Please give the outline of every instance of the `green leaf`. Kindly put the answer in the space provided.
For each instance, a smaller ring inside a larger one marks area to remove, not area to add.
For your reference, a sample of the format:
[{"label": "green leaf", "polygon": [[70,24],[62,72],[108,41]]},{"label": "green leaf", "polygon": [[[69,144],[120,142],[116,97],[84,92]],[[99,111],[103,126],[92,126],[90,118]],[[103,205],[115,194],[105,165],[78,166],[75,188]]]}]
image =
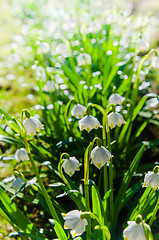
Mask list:
[{"label": "green leaf", "polygon": [[137,116],[139,112],[142,108],[145,102],[149,96],[145,95],[146,96],[142,97],[137,106],[135,107],[132,118],[132,121],[134,121]]},{"label": "green leaf", "polygon": [[[92,186],[92,210],[95,215],[97,215],[101,223],[104,225],[104,211],[101,198],[98,190],[96,186]],[[93,235],[95,237],[94,239],[98,240],[102,239],[104,240],[105,238],[104,234],[102,233],[104,232],[99,231],[95,231]]]},{"label": "green leaf", "polygon": [[49,219],[50,223],[54,226],[54,229],[57,235],[57,237],[61,240],[68,240],[67,236],[62,226],[55,220]]},{"label": "green leaf", "polygon": [[20,231],[22,231],[26,233],[33,234],[39,236],[39,232],[38,231],[34,226],[23,213],[19,208],[18,210],[18,208],[14,202],[11,202],[11,200],[7,194],[3,191],[1,187],[0,188],[0,212],[3,217],[7,219],[7,220],[13,227],[17,232]]},{"label": "green leaf", "polygon": [[143,154],[145,146],[143,145],[139,150],[133,160],[130,166],[130,167],[126,173],[123,179],[122,183],[120,187],[115,201],[114,212],[116,213],[114,217],[116,223],[117,219],[119,212],[121,208],[122,201],[125,196],[125,193],[133,176],[133,175],[137,168]]},{"label": "green leaf", "polygon": [[34,235],[32,234],[25,233],[21,232],[16,233],[18,232],[14,233],[10,233],[9,236],[12,237],[17,236],[28,237],[33,240],[48,240],[48,238],[43,237]]},{"label": "green leaf", "polygon": [[101,198],[98,190],[97,187],[93,186],[92,187],[92,209],[94,214],[98,216],[99,220],[104,224],[104,211]]},{"label": "green leaf", "polygon": [[0,135],[0,142],[4,142],[9,144],[14,145],[22,141],[18,140],[15,138],[3,135]]}]

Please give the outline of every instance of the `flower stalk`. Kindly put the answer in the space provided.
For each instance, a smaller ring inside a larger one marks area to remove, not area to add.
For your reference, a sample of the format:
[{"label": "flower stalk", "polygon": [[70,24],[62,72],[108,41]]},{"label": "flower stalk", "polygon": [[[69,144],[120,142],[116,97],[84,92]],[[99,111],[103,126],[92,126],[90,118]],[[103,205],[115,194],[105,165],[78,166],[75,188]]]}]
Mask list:
[{"label": "flower stalk", "polygon": [[96,220],[99,225],[95,226],[95,229],[99,229],[103,231],[107,239],[108,240],[112,239],[111,238],[111,236],[108,228],[106,228],[108,227],[102,224],[97,216],[91,212],[84,212],[81,214],[81,218],[85,218],[87,215],[91,217]]},{"label": "flower stalk", "polygon": [[155,207],[153,213],[149,222],[149,223],[150,228],[152,224],[156,217],[157,212],[159,208],[159,196]]},{"label": "flower stalk", "polygon": [[54,207],[47,192],[42,180],[41,179],[41,178],[38,171],[36,166],[34,160],[30,151],[29,145],[27,140],[26,131],[23,125],[22,126],[22,130],[21,132],[23,139],[26,151],[28,155],[29,159],[31,163],[35,174],[41,189],[41,191],[44,197],[49,208],[51,214],[54,219],[60,223],[60,220]]},{"label": "flower stalk", "polygon": [[[103,139],[105,143],[108,147],[108,149],[111,153],[111,144],[110,131],[109,127],[107,113],[111,110],[112,106],[112,104],[108,106],[107,112],[100,106],[96,104],[90,104],[89,107],[91,106],[96,108],[97,109],[102,113],[103,117],[106,120],[102,120],[104,121],[105,128],[103,127],[104,128],[102,133],[103,135]],[[113,188],[113,170],[112,159],[110,159],[109,170],[109,189],[111,190],[110,199],[110,221],[112,227],[113,225],[114,207],[113,201],[114,203]],[[106,185],[108,180],[105,178],[107,178],[107,174],[105,169],[106,176],[104,178],[104,184]]]},{"label": "flower stalk", "polygon": [[[89,194],[89,158],[90,148],[92,148],[92,144],[91,142],[87,148],[86,148],[84,156],[84,185],[85,201],[85,211],[90,211]],[[88,220],[88,227],[87,225],[86,230],[87,240],[91,240],[91,220],[89,216],[88,217],[87,222]]]}]

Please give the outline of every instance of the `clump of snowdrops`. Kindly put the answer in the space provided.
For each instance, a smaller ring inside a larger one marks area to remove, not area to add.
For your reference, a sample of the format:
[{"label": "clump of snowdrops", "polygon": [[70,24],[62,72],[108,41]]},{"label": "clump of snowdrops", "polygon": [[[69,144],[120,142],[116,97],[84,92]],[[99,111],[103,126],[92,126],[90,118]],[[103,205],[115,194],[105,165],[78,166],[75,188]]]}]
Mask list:
[{"label": "clump of snowdrops", "polygon": [[[19,117],[12,117],[1,108],[1,141],[14,149],[14,155],[2,154],[2,161],[16,161],[12,176],[3,180],[0,184],[1,203],[0,212],[15,229],[15,233],[10,233],[11,237],[18,236],[24,239],[58,239],[63,240],[72,239],[103,240],[110,239],[114,240],[119,239],[131,240],[136,239],[144,240],[153,239],[151,228],[156,220],[158,208],[158,190],[159,164],[148,159],[148,163],[144,163],[144,157],[148,150],[157,148],[158,140],[154,139],[145,141],[143,134],[149,123],[158,126],[157,111],[158,97],[154,94],[149,92],[150,83],[149,78],[153,76],[153,69],[158,67],[158,54],[155,49],[150,50],[149,35],[155,26],[147,23],[152,23],[153,18],[141,17],[133,19],[131,15],[131,6],[109,4],[107,10],[103,9],[103,1],[93,1],[83,4],[79,1],[76,10],[72,10],[73,0],[66,7],[68,11],[55,11],[49,0],[45,6],[31,2],[25,2],[17,9],[19,16],[17,22],[22,28],[22,35],[15,36],[11,45],[13,52],[9,57],[8,68],[18,68],[25,80],[25,69],[34,75],[34,83],[29,83],[35,93],[32,97],[38,96],[38,104],[28,111],[24,109]],[[61,2],[57,1],[57,9],[61,9]],[[82,9],[80,13],[80,18],[77,14],[78,9]],[[37,209],[37,213],[30,212],[30,210]],[[153,238],[159,237],[156,232]]]}]

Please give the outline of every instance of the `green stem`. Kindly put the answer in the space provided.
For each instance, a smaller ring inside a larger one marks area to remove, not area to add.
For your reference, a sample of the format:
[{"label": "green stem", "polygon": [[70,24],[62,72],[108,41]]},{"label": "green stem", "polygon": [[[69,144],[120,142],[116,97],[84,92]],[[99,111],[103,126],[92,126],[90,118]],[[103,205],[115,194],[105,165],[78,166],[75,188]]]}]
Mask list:
[{"label": "green stem", "polygon": [[149,223],[150,228],[152,224],[155,219],[156,215],[156,214],[159,208],[159,196],[155,207],[153,213],[149,222]]},{"label": "green stem", "polygon": [[[113,227],[113,223],[114,211],[114,201],[113,186],[113,168],[112,159],[110,159],[109,170],[109,189],[111,190],[110,197],[110,219],[111,227]],[[106,123],[106,127],[107,141],[108,149],[111,153],[111,144],[110,131],[108,121],[107,114],[106,116],[106,120],[105,118]]]},{"label": "green stem", "polygon": [[[103,174],[104,174],[103,178],[104,182],[104,196],[108,190],[108,171],[107,166],[105,163]],[[103,145],[105,148],[107,144],[106,143],[106,120],[104,116],[103,117],[103,124],[102,133],[103,141]],[[108,217],[108,199],[106,199],[104,203],[105,205],[105,209],[104,207],[105,211],[105,216],[104,220],[105,218],[105,223],[107,223]]]},{"label": "green stem", "polygon": [[[64,160],[62,159],[64,156],[68,158],[70,157],[69,154],[65,153],[62,153],[60,157],[60,161],[58,165],[58,170],[60,174],[63,181],[67,187],[68,190],[72,190],[71,186],[65,177],[63,173],[62,166]],[[84,205],[83,205],[82,201],[80,201],[79,200],[79,196],[80,198],[80,200],[82,199],[81,198],[79,195],[75,193],[73,194],[71,194],[69,195],[72,200],[76,203],[78,208],[83,210],[84,209]]]},{"label": "green stem", "polygon": [[62,170],[63,158],[62,160],[63,156],[66,156],[68,159],[70,157],[69,154],[65,153],[62,153],[60,157],[60,161],[58,165],[58,170],[62,178],[62,179],[68,188],[71,189],[70,185],[64,175]]},{"label": "green stem", "polygon": [[90,216],[98,222],[99,226],[95,226],[95,229],[99,229],[103,231],[105,234],[107,240],[110,240],[111,238],[111,237],[108,227],[102,224],[97,216],[91,212],[83,212],[82,215],[82,217],[86,217],[84,216],[89,215]]},{"label": "green stem", "polygon": [[52,217],[60,223],[60,220],[52,203],[49,196],[43,183],[43,181],[42,181],[36,166],[34,160],[30,151],[29,145],[27,141],[26,135],[25,132],[23,136],[25,148],[29,157],[30,160],[35,173],[37,179],[41,189],[43,195],[45,199],[51,213]]},{"label": "green stem", "polygon": [[[90,144],[86,149],[84,156],[84,184],[85,200],[85,211],[90,211],[89,196],[89,149],[91,145],[91,142]],[[87,220],[88,222],[88,224],[86,230],[87,240],[91,240],[91,221],[89,215]]]},{"label": "green stem", "polygon": [[[113,167],[112,160],[110,160],[109,169],[109,188],[111,189],[110,200],[110,221],[112,229],[113,227],[113,220],[114,212],[114,208],[113,201],[114,203],[113,188]],[[102,114],[105,119],[106,133],[106,136],[105,136],[104,130],[103,129],[104,136],[104,140],[105,138],[107,135],[107,143],[108,149],[111,153],[111,144],[110,131],[109,127],[107,114],[110,110],[112,107],[110,104],[108,107],[107,112],[100,106],[96,104],[91,104],[91,106],[97,108]]]}]

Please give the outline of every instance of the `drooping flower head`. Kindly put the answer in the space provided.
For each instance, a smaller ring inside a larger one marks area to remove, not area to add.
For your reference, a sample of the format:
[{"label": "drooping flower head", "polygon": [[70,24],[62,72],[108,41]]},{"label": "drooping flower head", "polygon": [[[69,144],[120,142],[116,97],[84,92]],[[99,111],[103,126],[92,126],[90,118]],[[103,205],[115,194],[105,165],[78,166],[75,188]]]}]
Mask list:
[{"label": "drooping flower head", "polygon": [[142,216],[140,215],[138,215],[135,220],[136,221],[128,221],[128,225],[129,225],[123,232],[124,240],[146,240],[146,238],[144,229],[145,227],[147,231],[148,229],[149,234],[151,234],[151,230],[149,226],[142,221]]},{"label": "drooping flower head", "polygon": [[159,189],[159,173],[158,169],[159,171],[159,166],[157,166],[152,170],[154,171],[148,171],[148,172],[145,176],[144,180],[143,187],[148,187],[150,184],[151,186],[154,190]]},{"label": "drooping flower head", "polygon": [[75,104],[71,111],[72,116],[73,116],[79,119],[83,117],[83,116],[86,112],[86,107],[80,104],[76,104],[76,106]]},{"label": "drooping flower head", "polygon": [[91,157],[90,155],[91,160],[91,164],[92,163],[99,169],[105,165],[106,163],[110,163],[110,159],[112,156],[111,154],[105,147],[101,146],[102,147],[96,146],[91,152]]},{"label": "drooping flower head", "polygon": [[137,47],[140,53],[141,52],[148,51],[150,46],[150,45],[146,38],[139,38],[137,41]]},{"label": "drooping flower head", "polygon": [[119,105],[123,105],[122,104],[125,98],[116,93],[115,93],[111,95],[108,100],[109,102],[109,104]]},{"label": "drooping flower head", "polygon": [[82,235],[85,230],[85,229],[87,225],[88,224],[86,219],[81,218],[82,211],[77,210],[73,210],[69,212],[68,213],[63,215],[64,220],[65,220],[64,224],[64,228],[67,229],[71,229],[71,231],[70,232],[73,238],[77,236]]},{"label": "drooping flower head", "polygon": [[153,68],[159,68],[159,57],[156,57],[156,56],[152,58],[151,64]]},{"label": "drooping flower head", "polygon": [[24,184],[25,182],[19,177],[15,179],[12,183],[12,187],[16,190],[20,189]]},{"label": "drooping flower head", "polygon": [[17,150],[14,156],[16,157],[14,158],[18,161],[16,162],[22,161],[29,160],[29,157],[28,156],[25,148],[21,148]]},{"label": "drooping flower head", "polygon": [[65,159],[63,164],[62,167],[63,167],[65,172],[71,177],[75,172],[75,171],[79,171],[81,169],[79,169],[82,164],[80,163],[79,162],[75,157],[70,157],[69,159]]},{"label": "drooping flower head", "polygon": [[83,132],[84,128],[87,132],[89,132],[93,129],[98,129],[99,127],[103,127],[102,126],[98,120],[96,120],[98,119],[90,115],[88,115],[84,117],[80,120],[79,121],[79,126],[80,130],[82,130]]},{"label": "drooping flower head", "polygon": [[120,114],[116,112],[110,112],[112,113],[108,114],[108,123],[111,129],[115,127],[115,126],[119,126],[120,127],[124,122],[125,124],[125,121],[121,114]]},{"label": "drooping flower head", "polygon": [[23,124],[25,128],[28,135],[34,136],[39,130],[42,125],[39,120],[35,117],[29,117],[31,118],[26,118],[23,122]]},{"label": "drooping flower head", "polygon": [[55,83],[52,81],[47,81],[43,88],[43,91],[48,92],[53,92],[55,89]]}]

